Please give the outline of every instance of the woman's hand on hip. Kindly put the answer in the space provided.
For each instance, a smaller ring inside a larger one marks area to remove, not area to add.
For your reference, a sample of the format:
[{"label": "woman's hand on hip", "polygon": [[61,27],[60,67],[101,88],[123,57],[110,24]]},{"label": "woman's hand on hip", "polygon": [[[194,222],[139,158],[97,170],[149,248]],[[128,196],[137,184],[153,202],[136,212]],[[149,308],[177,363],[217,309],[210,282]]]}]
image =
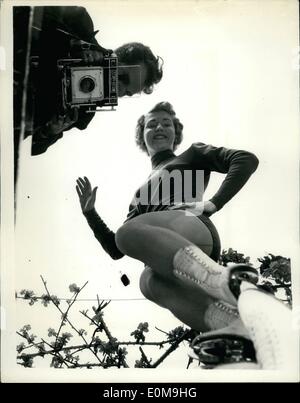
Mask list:
[{"label": "woman's hand on hip", "polygon": [[91,184],[88,178],[86,177],[82,177],[84,178],[79,177],[76,181],[77,185],[76,184],[76,189],[79,199],[81,207],[83,213],[85,213],[93,209],[95,205],[96,195],[96,194],[98,187],[92,188]]},{"label": "woman's hand on hip", "polygon": [[217,211],[217,208],[213,202],[209,201],[205,201],[204,203],[204,207],[203,214],[207,216],[211,216],[213,214]]},{"label": "woman's hand on hip", "polygon": [[201,215],[203,214],[207,216],[210,216],[216,212],[217,210],[216,206],[210,201],[203,201],[199,202],[192,202],[180,203],[176,204],[169,209],[173,210],[182,209],[194,215]]}]

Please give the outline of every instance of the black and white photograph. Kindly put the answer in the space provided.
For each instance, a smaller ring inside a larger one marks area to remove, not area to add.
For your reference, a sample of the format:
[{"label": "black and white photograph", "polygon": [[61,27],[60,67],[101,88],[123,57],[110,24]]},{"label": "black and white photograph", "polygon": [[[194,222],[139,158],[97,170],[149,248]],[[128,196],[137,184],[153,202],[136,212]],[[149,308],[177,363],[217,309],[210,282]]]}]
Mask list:
[{"label": "black and white photograph", "polygon": [[[5,383],[57,383],[154,383],[158,386],[149,397],[178,397],[179,389],[160,389],[158,383],[249,382],[299,382],[300,274],[299,233],[299,5],[297,0],[188,0],[35,1],[1,0],[0,5],[0,76],[2,99],[0,113],[1,152],[1,381]],[[137,397],[137,390],[119,392],[109,387],[102,397]]]}]

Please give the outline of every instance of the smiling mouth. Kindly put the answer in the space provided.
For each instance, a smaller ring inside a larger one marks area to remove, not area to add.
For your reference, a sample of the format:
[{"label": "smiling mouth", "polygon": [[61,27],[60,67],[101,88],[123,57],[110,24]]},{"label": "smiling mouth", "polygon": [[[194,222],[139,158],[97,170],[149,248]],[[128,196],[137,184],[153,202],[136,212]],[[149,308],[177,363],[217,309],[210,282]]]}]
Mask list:
[{"label": "smiling mouth", "polygon": [[160,139],[158,140],[162,139],[166,139],[167,137],[167,136],[160,134],[159,135],[155,135],[154,138],[155,139]]}]

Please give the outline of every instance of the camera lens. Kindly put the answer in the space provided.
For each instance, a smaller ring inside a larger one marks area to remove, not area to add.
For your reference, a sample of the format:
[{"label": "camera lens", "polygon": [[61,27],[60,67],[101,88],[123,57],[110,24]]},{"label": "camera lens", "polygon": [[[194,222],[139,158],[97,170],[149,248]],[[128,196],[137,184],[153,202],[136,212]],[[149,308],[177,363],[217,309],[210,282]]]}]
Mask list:
[{"label": "camera lens", "polygon": [[93,78],[89,77],[84,77],[80,80],[79,85],[79,87],[81,91],[85,93],[89,93],[93,91],[95,88],[95,81]]}]

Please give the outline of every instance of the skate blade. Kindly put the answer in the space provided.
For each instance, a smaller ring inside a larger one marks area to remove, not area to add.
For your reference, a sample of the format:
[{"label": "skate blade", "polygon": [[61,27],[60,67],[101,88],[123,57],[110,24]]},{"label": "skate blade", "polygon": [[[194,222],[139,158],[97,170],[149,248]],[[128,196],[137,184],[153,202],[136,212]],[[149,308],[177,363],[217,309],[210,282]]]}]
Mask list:
[{"label": "skate blade", "polygon": [[251,341],[244,338],[233,335],[224,335],[223,337],[220,335],[214,338],[209,336],[204,340],[199,336],[193,341],[188,354],[190,358],[196,359],[205,365],[214,365],[234,363],[245,362],[256,362],[255,350]]}]

